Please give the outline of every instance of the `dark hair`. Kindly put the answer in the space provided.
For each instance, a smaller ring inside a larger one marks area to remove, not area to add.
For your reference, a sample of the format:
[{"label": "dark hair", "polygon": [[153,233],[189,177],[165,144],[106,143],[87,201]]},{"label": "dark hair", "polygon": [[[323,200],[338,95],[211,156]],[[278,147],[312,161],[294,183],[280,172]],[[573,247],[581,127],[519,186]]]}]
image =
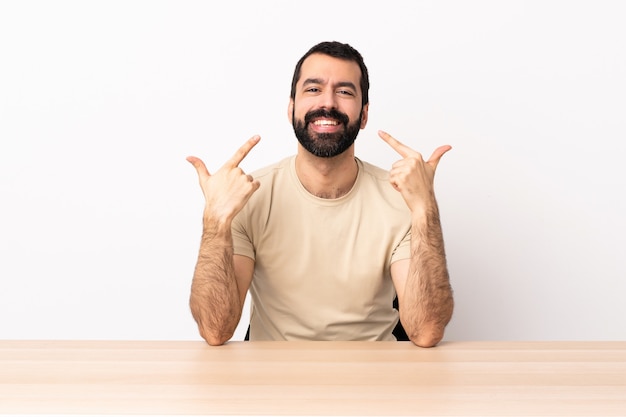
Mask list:
[{"label": "dark hair", "polygon": [[358,51],[348,44],[341,43],[336,41],[330,42],[322,42],[312,47],[307,53],[302,56],[296,65],[293,76],[291,88],[291,98],[295,100],[296,85],[300,78],[302,65],[306,58],[313,54],[317,53],[327,55],[336,58],[354,62],[359,65],[361,72],[360,86],[362,95],[362,105],[365,106],[369,101],[368,90],[369,92],[369,77],[367,68],[361,55]]}]

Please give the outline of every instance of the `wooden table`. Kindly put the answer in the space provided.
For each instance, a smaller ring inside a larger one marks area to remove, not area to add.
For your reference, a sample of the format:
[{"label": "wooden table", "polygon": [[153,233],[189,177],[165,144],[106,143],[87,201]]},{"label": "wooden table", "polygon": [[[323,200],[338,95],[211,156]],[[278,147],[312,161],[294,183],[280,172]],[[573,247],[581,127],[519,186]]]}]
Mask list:
[{"label": "wooden table", "polygon": [[626,416],[626,342],[446,342],[435,348],[421,349],[408,342],[231,342],[221,347],[211,347],[200,341],[0,341],[0,414],[53,414],[250,415],[374,415],[489,416],[493,415]]}]

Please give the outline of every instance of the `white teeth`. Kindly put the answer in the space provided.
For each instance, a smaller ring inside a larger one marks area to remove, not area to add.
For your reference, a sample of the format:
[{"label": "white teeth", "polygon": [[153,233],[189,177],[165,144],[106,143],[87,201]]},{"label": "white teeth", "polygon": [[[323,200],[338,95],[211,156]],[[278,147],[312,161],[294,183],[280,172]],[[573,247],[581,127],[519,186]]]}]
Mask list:
[{"label": "white teeth", "polygon": [[330,120],[318,120],[314,122],[315,125],[320,126],[334,126],[338,124],[338,122]]}]

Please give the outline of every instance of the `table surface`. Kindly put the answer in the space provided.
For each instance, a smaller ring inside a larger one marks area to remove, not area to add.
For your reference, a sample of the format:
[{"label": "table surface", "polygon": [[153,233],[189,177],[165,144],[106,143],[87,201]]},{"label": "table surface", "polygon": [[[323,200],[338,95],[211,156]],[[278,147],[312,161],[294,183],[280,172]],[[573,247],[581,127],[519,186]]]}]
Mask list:
[{"label": "table surface", "polygon": [[231,342],[217,348],[200,341],[0,341],[0,414],[39,414],[266,415],[444,415],[487,416],[491,415],[626,416],[626,342],[445,342],[434,348],[423,349],[406,342]]}]

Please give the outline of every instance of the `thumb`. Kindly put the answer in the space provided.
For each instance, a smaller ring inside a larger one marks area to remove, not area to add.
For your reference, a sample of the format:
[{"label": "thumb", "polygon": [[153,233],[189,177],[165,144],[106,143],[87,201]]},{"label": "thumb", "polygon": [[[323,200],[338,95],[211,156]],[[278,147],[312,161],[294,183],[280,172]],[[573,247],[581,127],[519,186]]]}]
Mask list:
[{"label": "thumb", "polygon": [[196,170],[200,180],[210,177],[210,174],[204,163],[201,159],[194,156],[190,156],[185,159],[190,163],[191,163]]},{"label": "thumb", "polygon": [[427,162],[427,163],[433,167],[435,170],[442,156],[447,152],[453,148],[449,145],[444,145],[435,149],[431,156]]}]

